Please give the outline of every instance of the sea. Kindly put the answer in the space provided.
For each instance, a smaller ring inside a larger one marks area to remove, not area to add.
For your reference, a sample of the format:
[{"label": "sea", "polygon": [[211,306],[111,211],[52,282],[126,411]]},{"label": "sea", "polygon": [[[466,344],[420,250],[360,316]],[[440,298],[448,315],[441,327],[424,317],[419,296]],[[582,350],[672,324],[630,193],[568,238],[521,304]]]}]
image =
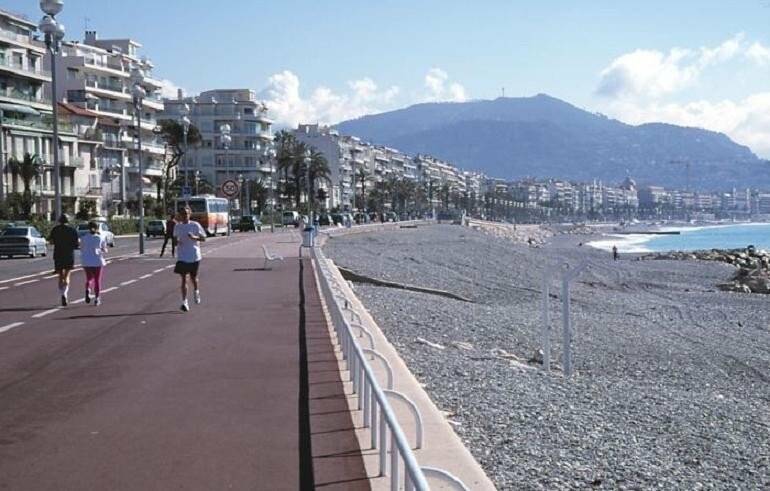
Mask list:
[{"label": "sea", "polygon": [[733,224],[698,226],[666,227],[659,230],[664,231],[679,231],[679,235],[623,234],[607,234],[603,239],[591,242],[588,245],[605,250],[611,250],[614,244],[621,253],[636,253],[717,249],[730,249],[745,248],[751,244],[757,249],[770,250],[770,223],[751,223],[749,224]]}]

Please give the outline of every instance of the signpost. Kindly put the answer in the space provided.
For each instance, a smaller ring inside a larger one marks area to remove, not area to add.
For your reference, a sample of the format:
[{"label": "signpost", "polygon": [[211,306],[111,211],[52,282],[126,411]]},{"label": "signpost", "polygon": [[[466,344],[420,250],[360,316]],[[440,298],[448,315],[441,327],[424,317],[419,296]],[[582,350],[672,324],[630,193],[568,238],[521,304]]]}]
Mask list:
[{"label": "signpost", "polygon": [[183,198],[189,198],[191,195],[191,187],[189,186],[182,186],[181,190],[181,194]]},{"label": "signpost", "polygon": [[228,220],[227,235],[230,235],[231,226],[230,222],[231,210],[231,199],[239,195],[240,191],[239,185],[237,181],[229,179],[222,183],[221,190],[223,195],[228,198]]}]

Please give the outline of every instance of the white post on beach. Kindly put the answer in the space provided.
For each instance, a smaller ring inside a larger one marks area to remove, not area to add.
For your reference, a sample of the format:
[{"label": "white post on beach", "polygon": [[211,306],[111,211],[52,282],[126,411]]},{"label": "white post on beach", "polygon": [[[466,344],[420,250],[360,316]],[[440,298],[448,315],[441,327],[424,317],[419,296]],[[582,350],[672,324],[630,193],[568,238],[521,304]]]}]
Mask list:
[{"label": "white post on beach", "polygon": [[565,271],[562,278],[562,309],[563,331],[563,368],[565,377],[571,377],[572,373],[572,330],[570,310],[570,293],[569,286],[571,281],[576,277],[587,267],[587,263],[583,263],[575,269]]},{"label": "white post on beach", "polygon": [[543,368],[546,372],[550,372],[550,363],[551,345],[550,334],[551,328],[550,324],[549,303],[550,290],[551,272],[549,269],[544,272],[543,283],[543,296],[542,300],[543,316],[542,346],[543,354]]}]

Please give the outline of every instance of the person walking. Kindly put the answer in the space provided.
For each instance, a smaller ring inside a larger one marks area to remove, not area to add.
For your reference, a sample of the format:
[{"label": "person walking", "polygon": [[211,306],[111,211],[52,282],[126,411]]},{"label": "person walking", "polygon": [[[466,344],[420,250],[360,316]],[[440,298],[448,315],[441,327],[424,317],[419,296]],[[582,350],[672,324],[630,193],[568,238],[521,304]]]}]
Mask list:
[{"label": "person walking", "polygon": [[194,291],[194,303],[201,304],[198,273],[200,262],[202,258],[200,244],[206,240],[205,232],[199,223],[190,219],[192,211],[188,206],[181,211],[181,222],[175,225],[174,232],[178,244],[177,261],[173,272],[181,276],[181,289],[182,303],[180,309],[185,312],[189,311],[189,306],[187,298],[187,276],[189,275]]},{"label": "person walking", "polygon": [[68,291],[71,271],[74,267],[74,251],[77,249],[79,244],[77,231],[72,227],[68,225],[69,220],[65,213],[58,218],[58,224],[54,226],[49,235],[49,241],[54,245],[54,252],[53,256],[55,269],[55,272],[58,276],[58,287],[62,306],[68,306]]},{"label": "person walking", "polygon": [[[103,275],[103,270],[106,263],[104,255],[108,250],[108,247],[105,238],[98,233],[98,226],[96,222],[90,221],[88,225],[89,232],[80,239],[81,261],[86,276],[85,293],[85,302],[90,304],[91,298],[90,293],[93,292],[95,298],[94,302],[95,306],[99,306],[101,302],[100,294]],[[93,290],[90,289],[93,284]]]},{"label": "person walking", "polygon": [[173,258],[175,255],[175,251],[177,243],[177,239],[174,235],[174,230],[177,222],[176,222],[174,214],[170,213],[166,224],[164,237],[164,241],[160,253],[160,257],[163,257],[166,247],[169,241],[171,241],[171,252]]},{"label": "person walking", "polygon": [[615,245],[613,245],[612,250],[612,256],[614,261],[616,261],[619,259],[619,255],[617,246]]}]

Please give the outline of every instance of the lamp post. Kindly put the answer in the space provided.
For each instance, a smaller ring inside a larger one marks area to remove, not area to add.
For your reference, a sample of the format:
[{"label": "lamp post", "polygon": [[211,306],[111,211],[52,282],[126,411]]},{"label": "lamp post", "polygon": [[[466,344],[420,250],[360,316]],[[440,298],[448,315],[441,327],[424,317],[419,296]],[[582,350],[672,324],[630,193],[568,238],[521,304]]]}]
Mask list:
[{"label": "lamp post", "polygon": [[136,119],[137,151],[139,178],[138,194],[139,208],[139,254],[143,255],[145,250],[144,243],[144,238],[145,234],[144,223],[143,181],[144,175],[142,149],[141,124],[141,115],[143,100],[146,95],[146,91],[141,84],[143,80],[143,74],[139,69],[134,69],[131,75],[132,86],[133,106]]},{"label": "lamp post", "polygon": [[194,175],[195,187],[195,194],[198,195],[199,193],[199,184],[201,175],[201,171],[200,170],[196,170]]},{"label": "lamp post", "polygon": [[245,209],[243,198],[243,186],[246,181],[243,174],[239,173],[237,177],[239,184],[239,194],[238,196],[240,212],[240,216],[243,217],[244,215],[244,207]]},{"label": "lamp post", "polygon": [[56,59],[65,31],[63,24],[56,21],[55,16],[63,10],[63,0],[40,0],[40,9],[46,14],[39,23],[39,30],[44,33],[46,47],[51,56],[52,88],[53,130],[53,152],[55,205],[54,212],[56,218],[62,215],[61,182],[61,170],[59,158],[59,140],[58,123],[57,90]]},{"label": "lamp post", "polygon": [[[224,124],[220,126],[220,137],[221,143],[225,151],[225,156],[226,174],[228,181],[230,178],[230,169],[228,157],[228,151],[230,144],[232,140],[231,133],[231,128],[229,124]],[[228,206],[228,216],[227,235],[230,236],[231,232],[230,216],[231,212],[231,199],[227,196]]]},{"label": "lamp post", "polygon": [[183,173],[184,171],[184,186],[187,192],[189,184],[188,179],[188,164],[187,166],[188,158],[188,134],[191,121],[188,116],[190,113],[190,106],[185,103],[180,108],[180,120],[183,130],[184,158]]},{"label": "lamp post", "polygon": [[308,226],[312,227],[314,223],[313,219],[312,200],[312,188],[310,168],[311,158],[311,153],[309,149],[307,149],[304,154],[304,162],[306,169],[306,178],[308,213],[309,222]]},{"label": "lamp post", "polygon": [[273,164],[276,154],[276,150],[271,146],[267,153],[270,166],[270,186],[269,190],[270,210],[270,227],[271,233],[274,233],[274,223],[275,201],[274,190],[275,184]]}]

